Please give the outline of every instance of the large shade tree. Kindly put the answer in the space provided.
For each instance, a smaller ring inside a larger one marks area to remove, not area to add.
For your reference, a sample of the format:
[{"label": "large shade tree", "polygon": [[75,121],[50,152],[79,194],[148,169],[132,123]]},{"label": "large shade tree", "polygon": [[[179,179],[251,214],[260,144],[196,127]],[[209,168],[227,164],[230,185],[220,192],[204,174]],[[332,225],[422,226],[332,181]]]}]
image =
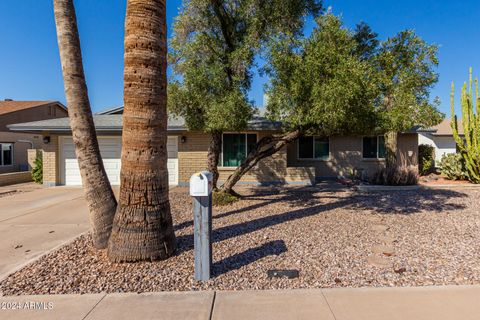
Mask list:
[{"label": "large shade tree", "polygon": [[210,133],[212,137],[208,153],[207,167],[214,175],[214,184],[216,188],[218,177],[218,165],[221,148],[222,133],[226,131],[236,131],[245,129],[256,109],[246,96],[250,88],[255,58],[267,40],[278,32],[295,35],[301,32],[306,14],[318,14],[321,9],[321,0],[246,0],[242,1],[228,0],[184,0],[182,8],[174,24],[174,33],[171,42],[171,61],[174,73],[174,77],[169,86],[169,110],[176,114],[184,117],[189,130],[200,130]]},{"label": "large shade tree", "polygon": [[375,117],[373,100],[377,93],[375,82],[376,72],[366,57],[369,51],[368,46],[370,33],[362,35],[344,28],[339,18],[331,14],[327,14],[317,19],[317,26],[309,38],[281,36],[273,40],[266,69],[270,77],[270,84],[267,91],[269,98],[266,108],[269,118],[282,122],[284,133],[263,137],[248,155],[246,159],[227,180],[223,186],[224,192],[233,193],[233,187],[245,173],[251,169],[261,160],[277,152],[303,135],[317,135],[327,137],[332,135],[349,134],[360,134],[374,130]]},{"label": "large shade tree", "polygon": [[59,49],[71,130],[86,200],[89,210],[93,241],[94,246],[99,249],[106,248],[111,231],[117,203],[106,174],[100,153],[91,111],[83,67],[81,49],[73,0],[54,0],[54,11]]},{"label": "large shade tree", "polygon": [[125,25],[124,58],[124,102],[120,192],[118,205],[108,249],[108,257],[115,262],[165,259],[173,254],[175,247],[175,239],[170,211],[167,163],[167,84],[166,72],[167,38],[165,0],[128,0]]},{"label": "large shade tree", "polygon": [[379,128],[385,133],[386,157],[387,168],[395,168],[400,164],[397,158],[398,133],[406,131],[417,125],[424,127],[429,127],[440,123],[444,116],[438,109],[438,99],[431,101],[430,96],[430,90],[438,80],[438,75],[435,70],[438,64],[437,52],[439,47],[427,43],[411,30],[407,30],[399,33],[395,36],[380,43],[372,63],[378,71],[378,81],[379,91],[377,110],[379,117]]}]

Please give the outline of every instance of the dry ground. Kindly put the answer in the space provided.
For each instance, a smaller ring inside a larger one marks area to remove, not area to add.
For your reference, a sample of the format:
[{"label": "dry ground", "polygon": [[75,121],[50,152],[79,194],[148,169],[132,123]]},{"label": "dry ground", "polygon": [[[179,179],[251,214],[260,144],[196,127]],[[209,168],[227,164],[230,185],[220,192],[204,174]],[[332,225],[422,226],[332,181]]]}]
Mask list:
[{"label": "dry ground", "polygon": [[[167,290],[298,288],[384,286],[412,286],[480,283],[480,189],[379,192],[372,194],[360,194],[351,189],[329,184],[313,187],[255,187],[238,189],[246,198],[230,206],[214,209],[213,232],[213,279],[205,283],[193,281],[193,249],[191,200],[185,188],[172,189],[171,202],[177,239],[178,254],[167,261],[132,264],[114,264],[107,261],[105,253],[92,251],[87,235],[50,254],[6,279],[0,285],[2,294],[26,294],[160,291]],[[300,277],[296,279],[267,279],[268,269],[299,269]]]}]

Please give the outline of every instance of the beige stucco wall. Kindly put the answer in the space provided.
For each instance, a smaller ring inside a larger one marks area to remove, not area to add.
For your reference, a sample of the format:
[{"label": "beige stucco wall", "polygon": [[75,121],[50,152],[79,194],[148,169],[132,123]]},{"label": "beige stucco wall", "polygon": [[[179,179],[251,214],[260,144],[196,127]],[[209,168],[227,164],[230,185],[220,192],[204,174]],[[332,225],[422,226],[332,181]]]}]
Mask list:
[{"label": "beige stucco wall", "polygon": [[[297,156],[297,142],[291,144],[288,148],[288,153],[287,158],[289,167],[305,167],[303,166],[315,167],[315,176],[321,178],[334,178],[340,176],[348,176],[349,171],[353,169],[364,172],[367,176],[371,176],[385,165],[385,160],[369,159],[363,159],[362,155],[363,143],[362,137],[330,137],[330,160],[300,160]],[[398,142],[399,158],[404,157],[408,165],[417,165],[418,160],[418,143],[417,134],[400,134]]]},{"label": "beige stucco wall", "polygon": [[[28,166],[28,157],[27,150],[32,148],[31,143],[25,141],[29,141],[33,143],[33,148],[40,149],[43,145],[43,136],[40,134],[34,134],[11,132],[0,132],[0,142],[5,143],[13,143],[13,165],[9,166],[0,166],[0,173],[15,172],[19,171],[22,166]],[[24,141],[18,141],[20,140],[26,140]]]}]

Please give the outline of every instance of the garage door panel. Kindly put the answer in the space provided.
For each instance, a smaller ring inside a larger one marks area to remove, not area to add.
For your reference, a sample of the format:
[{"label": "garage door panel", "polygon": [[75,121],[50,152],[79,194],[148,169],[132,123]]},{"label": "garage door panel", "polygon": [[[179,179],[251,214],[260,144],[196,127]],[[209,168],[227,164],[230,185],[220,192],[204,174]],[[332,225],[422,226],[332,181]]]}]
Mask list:
[{"label": "garage door panel", "polygon": [[104,166],[106,170],[111,169],[117,169],[119,170],[121,166],[119,161],[111,162],[113,161],[104,161]]},{"label": "garage door panel", "polygon": [[[116,185],[120,185],[120,174],[121,164],[120,160],[121,156],[121,137],[114,137],[108,138],[100,137],[98,138],[100,150],[107,175],[111,184]],[[61,147],[63,166],[63,183],[67,185],[82,185],[78,163],[76,159],[74,144],[71,138],[62,138],[62,143]],[[169,184],[174,185],[178,184],[178,137],[170,136],[167,143],[168,159],[167,165],[169,173]]]},{"label": "garage door panel", "polygon": [[67,171],[70,170],[79,170],[79,166],[77,161],[75,160],[77,159],[67,159],[67,161],[65,163],[65,168]]}]

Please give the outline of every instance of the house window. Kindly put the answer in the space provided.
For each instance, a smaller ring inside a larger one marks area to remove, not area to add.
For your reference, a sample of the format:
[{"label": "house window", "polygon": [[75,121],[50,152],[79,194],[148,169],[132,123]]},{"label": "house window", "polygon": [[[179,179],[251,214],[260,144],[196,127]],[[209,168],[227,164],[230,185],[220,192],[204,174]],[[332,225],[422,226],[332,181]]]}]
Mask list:
[{"label": "house window", "polygon": [[384,136],[378,136],[376,137],[363,137],[363,158],[366,159],[384,159],[386,150],[385,147],[385,141]]},{"label": "house window", "polygon": [[240,165],[246,157],[250,151],[254,148],[257,141],[257,134],[223,134],[222,146],[223,154],[222,152],[223,157],[222,163],[223,167],[236,167]]},{"label": "house window", "polygon": [[0,143],[0,166],[5,166],[12,165],[13,163],[13,144],[11,143]]},{"label": "house window", "polygon": [[298,159],[309,159],[328,160],[329,156],[329,138],[324,138],[318,137],[309,136],[305,137],[301,137],[298,142]]}]

